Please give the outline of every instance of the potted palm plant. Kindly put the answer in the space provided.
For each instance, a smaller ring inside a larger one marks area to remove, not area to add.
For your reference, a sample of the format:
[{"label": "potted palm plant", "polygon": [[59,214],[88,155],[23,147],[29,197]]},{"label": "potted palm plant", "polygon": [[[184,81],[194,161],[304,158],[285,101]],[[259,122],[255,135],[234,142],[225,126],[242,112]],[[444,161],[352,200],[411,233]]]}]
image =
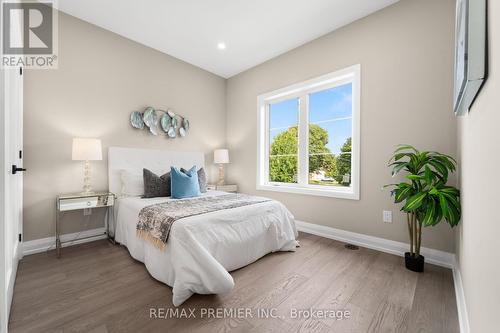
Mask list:
[{"label": "potted palm plant", "polygon": [[389,162],[388,166],[392,168],[392,175],[395,176],[401,172],[405,172],[405,181],[395,184],[389,184],[384,187],[392,187],[391,194],[394,198],[394,203],[403,203],[402,211],[406,213],[410,242],[410,251],[405,253],[405,264],[407,269],[418,272],[422,272],[424,268],[424,257],[420,254],[422,227],[434,226],[440,223],[443,219],[452,227],[456,226],[459,222],[461,214],[460,197],[460,191],[455,187],[447,185],[448,175],[456,170],[456,161],[451,156],[431,151],[420,151],[409,145],[399,145]]}]

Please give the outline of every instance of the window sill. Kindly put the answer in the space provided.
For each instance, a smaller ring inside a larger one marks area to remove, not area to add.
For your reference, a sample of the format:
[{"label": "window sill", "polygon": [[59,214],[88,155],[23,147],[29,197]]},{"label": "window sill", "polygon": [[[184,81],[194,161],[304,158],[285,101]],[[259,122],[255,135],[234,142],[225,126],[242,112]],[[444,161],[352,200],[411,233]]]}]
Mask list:
[{"label": "window sill", "polygon": [[275,185],[268,184],[264,185],[257,185],[257,190],[271,191],[278,192],[290,193],[306,195],[319,196],[336,198],[356,200],[359,200],[359,193],[355,193],[352,188],[329,188],[323,189],[315,187],[295,186],[279,185]]}]

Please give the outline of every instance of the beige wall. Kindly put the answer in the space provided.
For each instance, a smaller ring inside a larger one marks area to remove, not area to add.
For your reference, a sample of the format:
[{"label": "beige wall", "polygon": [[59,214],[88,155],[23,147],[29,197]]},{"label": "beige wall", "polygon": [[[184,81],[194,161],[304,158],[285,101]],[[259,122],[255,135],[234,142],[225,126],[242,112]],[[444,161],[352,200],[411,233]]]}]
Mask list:
[{"label": "beige wall", "polygon": [[463,215],[460,227],[457,231],[457,254],[472,332],[491,332],[498,331],[498,315],[500,308],[500,253],[498,249],[500,230],[500,220],[498,212],[500,182],[498,177],[500,161],[500,62],[500,2],[492,0],[488,1],[489,65],[489,77],[467,116],[459,118],[459,148],[461,167],[460,173],[461,195]]},{"label": "beige wall", "polygon": [[[399,143],[411,143],[423,149],[433,149],[456,155],[456,124],[451,113],[454,0],[431,1],[404,0],[394,5],[225,81],[221,78],[173,58],[66,15],[60,17],[59,70],[28,71],[25,76],[25,164],[29,171],[25,177],[24,228],[25,240],[47,237],[54,233],[54,198],[59,193],[80,191],[83,165],[71,160],[71,139],[75,136],[101,137],[105,148],[113,145],[181,150],[200,150],[206,152],[209,165],[213,148],[230,144],[232,164],[228,168],[229,179],[237,183],[242,191],[269,196],[283,201],[300,220],[405,242],[407,237],[403,218],[382,185],[392,181],[386,163],[394,146]],[[361,200],[357,201],[268,192],[255,191],[256,139],[256,95],[357,63],[362,64],[361,139]],[[171,141],[132,129],[128,123],[129,113],[149,105],[173,109],[191,119],[192,129],[187,138]],[[444,225],[424,231],[424,246],[453,252],[453,233]],[[102,224],[102,213],[87,226],[81,213],[69,214],[63,222],[65,233]],[[93,163],[93,181],[95,189],[105,189],[107,185],[106,161]],[[394,224],[382,223],[383,209],[394,210]],[[216,172],[212,167],[211,174],[213,180]]]},{"label": "beige wall", "polygon": [[[395,145],[401,143],[411,143],[422,149],[430,149],[456,155],[456,122],[452,113],[452,83],[454,24],[454,0],[404,0],[396,4],[229,79],[227,85],[227,137],[232,161],[228,173],[229,178],[237,183],[244,192],[256,193],[279,199],[290,208],[298,220],[314,223],[403,242],[407,241],[407,228],[402,215],[392,202],[388,192],[380,190],[383,185],[392,181],[386,164]],[[256,98],[260,94],[358,63],[362,65],[361,127],[361,200],[357,201],[260,191],[256,191]],[[454,248],[453,232],[446,224],[424,230],[423,246],[452,252]],[[382,213],[384,209],[394,210],[394,222],[390,224],[382,223]]]},{"label": "beige wall", "polygon": [[[225,80],[217,76],[176,59],[64,14],[59,17],[59,70],[32,70],[25,73],[24,128],[24,165],[28,170],[24,179],[24,236],[26,241],[54,235],[54,202],[56,194],[81,191],[83,164],[71,160],[72,137],[97,137],[102,139],[104,150],[104,161],[92,163],[93,171],[92,179],[94,188],[101,191],[107,188],[107,146],[144,147],[167,149],[178,151],[201,151],[206,153],[207,166],[212,163],[211,150],[225,145]],[[172,140],[150,135],[145,131],[134,130],[129,124],[129,113],[149,105],[164,108],[171,107],[175,111],[189,118],[191,122],[191,130],[186,138]],[[101,226],[103,214],[95,210],[87,226],[81,212],[67,215],[63,222],[63,233]],[[211,177],[216,170],[210,168]]]}]

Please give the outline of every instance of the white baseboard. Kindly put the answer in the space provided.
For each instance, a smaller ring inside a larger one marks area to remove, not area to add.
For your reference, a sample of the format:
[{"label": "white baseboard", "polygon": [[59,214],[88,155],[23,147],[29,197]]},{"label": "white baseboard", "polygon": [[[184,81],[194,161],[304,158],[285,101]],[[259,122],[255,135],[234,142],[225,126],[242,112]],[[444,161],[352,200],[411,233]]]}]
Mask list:
[{"label": "white baseboard", "polygon": [[[61,245],[64,247],[70,246],[107,238],[106,231],[104,227],[98,228],[74,233],[61,235],[61,242],[68,242]],[[28,241],[23,243],[23,255],[27,255],[44,252],[55,248],[55,236],[46,238]],[[88,236],[89,238],[82,239],[76,240],[76,238],[83,238]]]},{"label": "white baseboard", "polygon": [[19,260],[19,252],[21,251],[21,247],[20,242],[16,242],[14,245],[12,268],[12,270],[6,275],[7,281],[6,291],[7,297],[7,313],[10,314],[11,305],[12,305],[14,287],[17,275],[17,271]]},{"label": "white baseboard", "polygon": [[458,314],[460,327],[460,333],[470,333],[470,329],[464,290],[460,271],[459,266],[456,261],[453,270],[453,274],[455,291],[457,307]]},{"label": "white baseboard", "polygon": [[[388,253],[400,256],[404,256],[404,252],[408,252],[408,244],[391,240],[343,230],[296,220],[296,225],[298,230],[315,235],[348,243]],[[421,254],[425,256],[426,262],[437,265],[453,269],[455,262],[455,254],[423,247],[421,249]]]}]

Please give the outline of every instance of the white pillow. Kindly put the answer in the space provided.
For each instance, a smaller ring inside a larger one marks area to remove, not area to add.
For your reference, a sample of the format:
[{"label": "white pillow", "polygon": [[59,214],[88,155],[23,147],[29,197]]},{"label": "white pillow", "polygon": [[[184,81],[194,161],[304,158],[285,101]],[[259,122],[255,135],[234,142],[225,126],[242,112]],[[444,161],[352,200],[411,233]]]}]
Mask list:
[{"label": "white pillow", "polygon": [[144,196],[144,186],[143,175],[134,174],[126,170],[121,170],[121,196]]}]

